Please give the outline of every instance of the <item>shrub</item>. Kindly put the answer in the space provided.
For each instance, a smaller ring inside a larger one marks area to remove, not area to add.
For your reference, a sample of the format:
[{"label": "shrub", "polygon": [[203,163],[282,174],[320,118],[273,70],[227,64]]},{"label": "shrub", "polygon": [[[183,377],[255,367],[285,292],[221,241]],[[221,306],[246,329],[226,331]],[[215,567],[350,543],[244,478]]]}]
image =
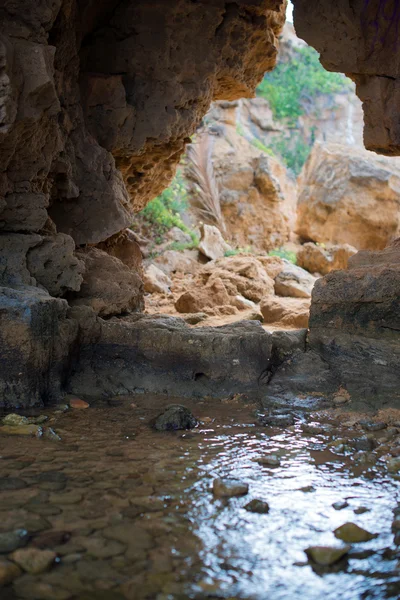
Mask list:
[{"label": "shrub", "polygon": [[294,251],[290,251],[283,248],[278,248],[280,249],[275,249],[269,252],[269,256],[276,256],[285,259],[294,264],[298,263],[297,262],[297,257],[295,252]]}]

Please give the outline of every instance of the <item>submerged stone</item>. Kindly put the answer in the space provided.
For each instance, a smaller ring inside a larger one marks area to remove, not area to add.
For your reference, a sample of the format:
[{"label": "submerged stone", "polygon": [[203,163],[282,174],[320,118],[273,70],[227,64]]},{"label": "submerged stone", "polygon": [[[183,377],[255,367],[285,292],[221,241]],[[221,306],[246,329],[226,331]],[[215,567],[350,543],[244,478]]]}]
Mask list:
[{"label": "submerged stone", "polygon": [[347,543],[356,543],[369,541],[377,537],[376,534],[373,534],[353,523],[350,522],[345,524],[334,530],[335,537]]},{"label": "submerged stone", "polygon": [[28,418],[14,413],[12,413],[7,415],[7,416],[3,418],[2,423],[7,426],[16,426],[25,425],[29,423]]},{"label": "submerged stone", "polygon": [[189,409],[182,405],[176,405],[169,405],[164,412],[157,417],[153,423],[154,428],[159,431],[171,431],[192,429],[197,426],[198,422]]},{"label": "submerged stone", "polygon": [[246,495],[248,492],[249,488],[248,484],[247,484],[235,479],[215,479],[213,483],[213,492],[214,496],[219,497],[232,497]]},{"label": "submerged stone", "polygon": [[5,425],[0,428],[0,433],[8,435],[22,435],[31,436],[33,435],[39,437],[42,435],[42,430],[40,426],[33,424],[22,424],[20,425]]},{"label": "submerged stone", "polygon": [[31,574],[39,574],[49,570],[54,563],[57,557],[56,553],[50,550],[42,550],[35,548],[24,549],[16,550],[12,555],[12,559],[25,571]]},{"label": "submerged stone", "polygon": [[294,416],[291,414],[280,414],[278,415],[271,415],[263,417],[260,420],[261,424],[266,426],[283,428],[292,426],[295,422]]},{"label": "submerged stone", "polygon": [[26,545],[29,538],[28,533],[25,529],[17,529],[17,530],[6,532],[0,533],[0,553],[8,553],[13,551]]},{"label": "submerged stone", "polygon": [[334,503],[333,502],[332,507],[336,510],[342,510],[348,507],[349,505],[350,504],[346,501],[339,501]]},{"label": "submerged stone", "polygon": [[254,499],[246,505],[244,507],[245,510],[249,512],[260,514],[266,514],[269,512],[270,508],[268,503],[261,500],[255,499]]},{"label": "submerged stone", "polygon": [[16,578],[21,575],[21,571],[19,567],[11,561],[5,560],[0,560],[0,588],[9,584]]},{"label": "submerged stone", "polygon": [[266,455],[257,459],[257,461],[260,465],[264,466],[275,467],[279,467],[280,465],[280,460],[278,456],[276,455]]},{"label": "submerged stone", "polygon": [[313,546],[306,549],[305,552],[310,560],[322,566],[328,566],[332,565],[336,563],[346,555],[350,551],[350,546],[347,545],[342,547],[317,546]]}]

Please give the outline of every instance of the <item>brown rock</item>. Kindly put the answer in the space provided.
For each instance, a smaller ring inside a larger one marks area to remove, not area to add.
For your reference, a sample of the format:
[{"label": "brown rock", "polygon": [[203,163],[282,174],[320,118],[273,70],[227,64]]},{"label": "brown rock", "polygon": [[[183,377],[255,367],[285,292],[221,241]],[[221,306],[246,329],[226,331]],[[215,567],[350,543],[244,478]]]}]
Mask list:
[{"label": "brown rock", "polygon": [[286,262],[284,269],[279,273],[275,279],[275,293],[280,296],[302,298],[310,298],[316,279],[310,273],[299,267],[288,262]]},{"label": "brown rock", "polygon": [[358,249],[383,249],[392,238],[400,233],[400,164],[392,159],[377,156],[364,150],[352,148],[350,154],[348,147],[335,144],[316,144],[303,170],[299,185],[298,217],[296,231],[303,240],[335,244],[350,244]]},{"label": "brown rock", "polygon": [[170,287],[172,283],[171,279],[161,270],[156,266],[152,263],[145,271],[143,280],[144,286],[144,291],[150,293],[156,293],[171,294]]},{"label": "brown rock", "polygon": [[74,306],[88,306],[101,316],[107,316],[124,312],[140,310],[143,306],[143,284],[138,274],[132,271],[118,259],[96,248],[78,251],[77,256],[85,264],[85,273],[83,283],[80,290],[69,302]]},{"label": "brown rock", "polygon": [[228,305],[230,302],[230,298],[222,280],[216,277],[208,284],[202,287],[188,291],[181,295],[175,303],[176,310],[181,313],[198,313],[205,309],[219,306]]},{"label": "brown rock", "polygon": [[306,299],[288,298],[281,298],[274,296],[266,296],[262,301],[260,306],[262,315],[264,320],[264,324],[279,325],[287,327],[300,328],[308,328],[310,305],[310,300]]},{"label": "brown rock", "polygon": [[335,270],[342,270],[347,268],[349,258],[358,252],[355,247],[346,244],[326,247],[317,245],[311,242],[303,245],[301,249],[297,254],[297,265],[311,273],[317,273],[321,275],[325,275]]},{"label": "brown rock", "polygon": [[133,271],[142,274],[142,253],[136,235],[130,229],[126,229],[108,239],[104,242],[98,245],[98,248],[117,258]]},{"label": "brown rock", "polygon": [[25,571],[32,574],[39,574],[49,570],[54,563],[57,557],[56,553],[50,550],[42,550],[35,548],[25,548],[16,550],[12,555],[12,560],[16,563]]},{"label": "brown rock", "polygon": [[181,252],[172,250],[168,250],[161,255],[155,258],[153,263],[168,275],[173,273],[194,274],[200,269],[201,265],[198,259],[198,250],[185,250]]},{"label": "brown rock", "polygon": [[4,560],[0,560],[0,588],[9,584],[15,579],[21,575],[22,573],[21,569],[14,563],[10,561]]},{"label": "brown rock", "polygon": [[71,408],[78,409],[85,409],[89,408],[90,404],[86,402],[79,398],[71,398],[69,401],[69,405]]}]

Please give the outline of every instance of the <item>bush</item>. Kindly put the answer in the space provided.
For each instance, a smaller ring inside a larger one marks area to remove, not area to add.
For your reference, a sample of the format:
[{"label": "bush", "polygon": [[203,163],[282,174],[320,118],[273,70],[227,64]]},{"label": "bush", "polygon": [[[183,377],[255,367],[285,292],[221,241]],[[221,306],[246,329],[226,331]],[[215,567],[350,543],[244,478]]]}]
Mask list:
[{"label": "bush", "polygon": [[275,249],[269,252],[269,256],[276,256],[285,259],[294,264],[298,263],[297,262],[297,257],[295,251],[291,251],[281,248],[277,249]]},{"label": "bush", "polygon": [[274,152],[279,155],[285,165],[297,176],[298,176],[311,151],[311,145],[306,142],[299,131],[293,130],[290,137],[285,136],[284,134],[274,139],[271,143]]}]

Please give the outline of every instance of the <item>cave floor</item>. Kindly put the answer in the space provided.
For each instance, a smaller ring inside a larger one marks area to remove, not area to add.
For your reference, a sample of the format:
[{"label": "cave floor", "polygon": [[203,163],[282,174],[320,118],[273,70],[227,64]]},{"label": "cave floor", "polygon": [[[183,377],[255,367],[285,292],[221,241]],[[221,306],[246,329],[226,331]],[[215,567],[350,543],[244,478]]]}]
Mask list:
[{"label": "cave floor", "polygon": [[[135,397],[96,403],[87,410],[45,411],[62,441],[0,434],[0,577],[12,572],[13,582],[0,589],[0,600],[28,599],[39,600],[175,600],[212,598],[264,600],[297,599],[314,600],[399,598],[400,587],[400,534],[395,535],[400,516],[399,476],[395,471],[400,429],[376,426],[377,419],[363,422],[359,415],[331,413],[307,414],[292,411],[295,423],[285,428],[264,427],[256,419],[257,406],[237,400],[184,402],[201,421],[194,431],[158,432],[149,428],[149,421],[161,411],[158,398]],[[369,541],[350,544],[349,554],[329,568],[308,561],[304,550],[311,546],[342,546],[332,531],[349,521],[377,535]],[[17,555],[4,548],[17,537],[26,548],[51,550],[57,554],[56,563],[40,568],[43,572],[16,575],[12,561]],[[248,495],[228,498],[214,497],[212,487],[215,478],[234,478],[249,485]],[[269,503],[267,515],[247,511],[244,507],[254,498]]]}]

